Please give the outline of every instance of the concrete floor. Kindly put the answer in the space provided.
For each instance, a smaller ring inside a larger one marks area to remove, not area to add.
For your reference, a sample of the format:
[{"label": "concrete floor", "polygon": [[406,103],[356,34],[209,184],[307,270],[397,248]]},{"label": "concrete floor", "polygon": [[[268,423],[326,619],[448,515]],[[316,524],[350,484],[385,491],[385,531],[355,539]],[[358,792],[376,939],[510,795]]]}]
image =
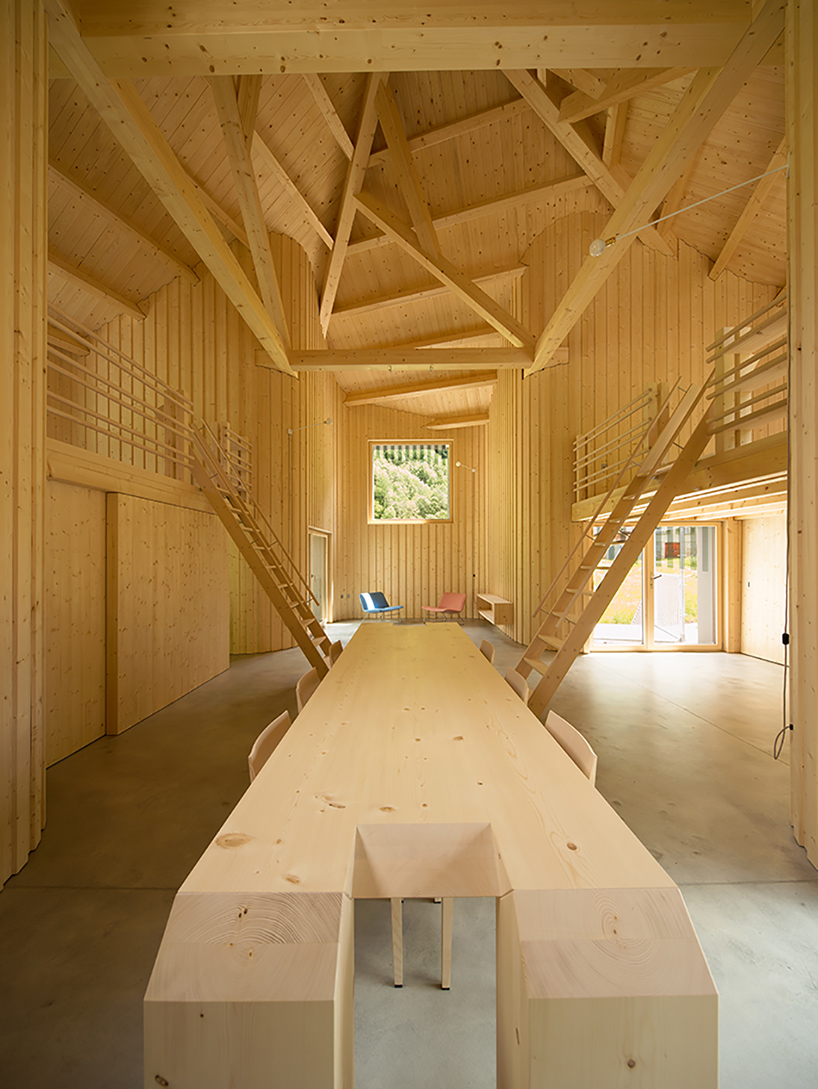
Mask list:
[{"label": "concrete floor", "polygon": [[[133,1089],[142,1085],[141,1000],[175,891],[247,786],[246,754],[259,729],[286,707],[295,715],[294,682],[307,667],[299,650],[236,659],[231,669],[118,738],[104,738],[48,770],[48,823],[41,846],[0,895],[0,1084],[30,1089]],[[598,788],[681,887],[721,993],[721,1089],[815,1089],[818,1079],[818,876],[792,838],[788,816],[789,768],[771,757],[772,740],[781,723],[781,667],[736,655],[676,654],[596,654],[578,660],[555,699],[554,708],[585,733],[599,754]],[[455,903],[453,986],[449,993],[439,990],[439,905],[417,900],[405,905],[405,986],[392,988],[388,906],[364,901],[356,904],[356,1084],[361,1089],[438,1085],[453,1089],[494,1086],[494,903],[482,899]],[[519,648],[495,629],[479,621],[465,626],[476,643],[486,636],[498,646],[495,666],[502,672],[517,659]],[[331,636],[347,641],[357,624],[330,625]]]}]

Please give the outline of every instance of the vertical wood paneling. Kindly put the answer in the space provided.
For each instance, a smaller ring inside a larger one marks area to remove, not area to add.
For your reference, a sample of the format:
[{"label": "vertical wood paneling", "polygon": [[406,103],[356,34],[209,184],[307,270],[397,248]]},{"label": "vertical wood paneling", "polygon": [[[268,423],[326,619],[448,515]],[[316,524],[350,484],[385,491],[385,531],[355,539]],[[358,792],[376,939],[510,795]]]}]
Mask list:
[{"label": "vertical wood paneling", "polygon": [[45,592],[47,685],[46,694],[46,760],[48,767],[105,734],[106,508],[105,493],[50,481],[47,488],[46,549],[48,560]]},{"label": "vertical wood paneling", "polygon": [[786,564],[786,524],[784,515],[780,516],[742,520],[741,652],[752,656],[783,664],[783,648],[781,634],[786,628],[785,602]]},{"label": "vertical wood paneling", "polygon": [[0,402],[4,407],[4,423],[0,433],[0,636],[0,882],[19,870],[38,841],[45,820],[44,641],[43,592],[44,575],[45,329],[46,257],[46,112],[47,68],[45,19],[41,0],[4,0],[0,5],[0,158],[0,249]]},{"label": "vertical wood paneling", "polygon": [[107,498],[107,647],[108,658],[107,733],[120,733],[228,667],[228,588],[225,533],[215,515],[110,492]]}]

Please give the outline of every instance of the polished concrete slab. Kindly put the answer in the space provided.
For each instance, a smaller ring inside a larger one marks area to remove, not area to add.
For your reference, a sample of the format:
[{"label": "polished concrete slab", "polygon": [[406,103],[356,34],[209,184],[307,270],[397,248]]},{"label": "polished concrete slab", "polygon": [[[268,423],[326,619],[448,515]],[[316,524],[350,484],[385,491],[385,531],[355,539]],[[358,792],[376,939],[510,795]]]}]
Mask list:
[{"label": "polished concrete slab", "polygon": [[[247,786],[246,754],[260,729],[285,708],[295,715],[294,684],[307,666],[299,650],[237,658],[230,670],[117,738],[104,738],[48,770],[48,823],[40,848],[0,894],[0,1083],[34,1089],[135,1089],[143,1085],[141,1001],[175,890]],[[771,664],[730,654],[610,654],[588,655],[577,662],[554,700],[554,707],[586,734],[599,754],[598,788],[681,886],[721,994],[721,1089],[813,1088],[818,1068],[818,875],[792,838],[788,815],[789,768],[771,757],[772,741],[780,724],[782,670]],[[480,1089],[494,1085],[494,902],[457,900],[455,906],[452,991],[439,988],[440,907],[427,901],[408,901],[405,906],[405,986],[393,988],[389,910],[385,903],[361,901],[356,910],[356,1083],[359,1089],[443,1085],[450,1089]],[[465,630],[477,642],[487,637],[497,646],[495,665],[502,673],[519,658],[520,648],[487,623],[473,622]],[[331,625],[332,638],[349,639],[357,623]]]}]

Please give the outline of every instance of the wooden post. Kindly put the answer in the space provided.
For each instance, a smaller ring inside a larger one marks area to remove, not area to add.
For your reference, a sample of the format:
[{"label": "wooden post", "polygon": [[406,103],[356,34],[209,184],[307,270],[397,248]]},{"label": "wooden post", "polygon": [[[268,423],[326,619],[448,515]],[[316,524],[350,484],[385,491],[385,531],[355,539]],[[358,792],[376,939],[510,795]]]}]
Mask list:
[{"label": "wooden post", "polygon": [[787,11],[786,50],[787,133],[790,158],[787,187],[791,373],[789,405],[791,437],[790,562],[790,699],[790,720],[795,727],[791,735],[791,817],[797,842],[805,847],[812,864],[818,866],[818,693],[815,682],[815,664],[818,653],[818,543],[816,539],[816,511],[818,507],[818,386],[815,373],[818,342],[818,192],[818,156],[816,102],[818,95],[818,14],[813,0],[789,0]]},{"label": "wooden post", "polygon": [[4,153],[0,158],[0,248],[0,402],[6,411],[0,441],[0,656],[0,882],[21,869],[39,839],[44,820],[44,652],[43,648],[45,377],[47,223],[45,211],[46,175],[47,39],[42,0],[7,0],[0,8],[0,121]]},{"label": "wooden post", "polygon": [[730,653],[741,653],[742,584],[743,522],[739,519],[731,518],[724,521],[722,540],[722,642],[724,651]]}]

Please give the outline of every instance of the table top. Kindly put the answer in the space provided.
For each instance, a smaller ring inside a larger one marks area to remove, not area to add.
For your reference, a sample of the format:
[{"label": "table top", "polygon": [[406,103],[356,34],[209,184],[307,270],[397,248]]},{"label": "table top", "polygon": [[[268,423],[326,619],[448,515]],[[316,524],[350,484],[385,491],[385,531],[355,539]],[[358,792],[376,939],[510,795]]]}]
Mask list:
[{"label": "table top", "polygon": [[190,874],[180,892],[264,892],[363,896],[502,895],[510,890],[674,888],[671,880],[457,624],[409,625],[362,625]]}]

